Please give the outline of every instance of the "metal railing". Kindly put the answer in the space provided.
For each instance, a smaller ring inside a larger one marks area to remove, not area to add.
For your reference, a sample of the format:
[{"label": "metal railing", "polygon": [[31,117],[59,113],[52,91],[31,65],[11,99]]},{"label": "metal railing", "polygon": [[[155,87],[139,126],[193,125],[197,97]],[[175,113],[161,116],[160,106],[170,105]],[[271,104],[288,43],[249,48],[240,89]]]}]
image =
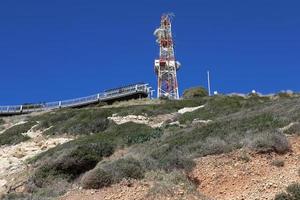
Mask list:
[{"label": "metal railing", "polygon": [[11,114],[28,113],[55,109],[73,107],[86,105],[102,101],[106,101],[113,100],[124,97],[136,94],[142,93],[148,95],[149,95],[150,91],[150,87],[146,84],[142,83],[143,84],[137,84],[110,90],[106,92],[100,93],[94,95],[78,98],[61,101],[52,102],[37,104],[23,105],[1,106],[0,107],[0,115],[3,114]]}]

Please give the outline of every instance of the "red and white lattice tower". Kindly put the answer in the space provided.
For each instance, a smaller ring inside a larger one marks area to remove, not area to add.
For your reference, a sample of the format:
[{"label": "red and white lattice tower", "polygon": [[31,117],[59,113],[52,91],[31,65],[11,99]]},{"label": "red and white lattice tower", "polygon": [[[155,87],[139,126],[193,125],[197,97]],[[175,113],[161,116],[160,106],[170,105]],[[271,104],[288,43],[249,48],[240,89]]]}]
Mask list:
[{"label": "red and white lattice tower", "polygon": [[158,77],[158,84],[157,97],[159,98],[163,97],[164,98],[166,97],[170,99],[179,99],[179,95],[177,77],[177,71],[180,67],[180,63],[175,60],[174,48],[174,44],[172,35],[171,16],[170,14],[164,14],[161,18],[161,26],[155,30],[154,35],[158,38],[156,40],[160,47],[160,52],[159,59],[155,59],[155,71]]}]

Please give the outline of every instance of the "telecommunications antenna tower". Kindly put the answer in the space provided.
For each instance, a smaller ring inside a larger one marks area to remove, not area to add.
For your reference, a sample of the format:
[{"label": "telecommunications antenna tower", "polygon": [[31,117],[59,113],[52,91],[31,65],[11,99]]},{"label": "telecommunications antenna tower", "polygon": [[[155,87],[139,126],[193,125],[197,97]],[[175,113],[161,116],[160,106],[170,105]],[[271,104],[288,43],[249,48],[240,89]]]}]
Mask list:
[{"label": "telecommunications antenna tower", "polygon": [[158,78],[158,84],[157,97],[160,98],[179,99],[179,95],[177,77],[177,71],[180,67],[180,63],[175,60],[174,45],[172,34],[171,18],[174,14],[163,14],[161,18],[161,23],[160,27],[155,30],[154,34],[157,38],[156,42],[159,44],[160,50],[159,59],[155,59],[155,72]]}]

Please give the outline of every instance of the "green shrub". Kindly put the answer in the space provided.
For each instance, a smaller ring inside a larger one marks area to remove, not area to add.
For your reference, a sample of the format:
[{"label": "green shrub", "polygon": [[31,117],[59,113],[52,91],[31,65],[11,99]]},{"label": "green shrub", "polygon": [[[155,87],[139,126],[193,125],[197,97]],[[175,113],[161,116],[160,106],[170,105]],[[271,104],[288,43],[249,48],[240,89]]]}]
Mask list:
[{"label": "green shrub", "polygon": [[113,148],[110,144],[106,143],[92,143],[90,144],[77,146],[76,148],[72,149],[72,151],[59,159],[58,159],[52,164],[52,168],[61,173],[66,174],[70,176],[70,178],[75,178],[84,172],[85,172],[95,167],[96,165],[102,158],[103,157],[111,155],[113,152]]},{"label": "green shrub", "polygon": [[195,165],[194,161],[190,158],[189,158],[182,152],[177,149],[171,147],[171,146],[167,145],[163,145],[152,150],[150,153],[149,157],[145,158],[144,163],[145,167],[151,170],[162,169],[167,171],[171,171],[175,169],[182,169],[186,171],[190,171]]},{"label": "green shrub", "polygon": [[195,87],[188,89],[184,91],[183,96],[183,98],[188,99],[193,98],[204,97],[208,96],[208,93],[206,89],[202,87]]},{"label": "green shrub", "polygon": [[104,169],[112,174],[114,182],[118,182],[122,180],[123,179],[140,179],[144,177],[144,172],[145,172],[141,164],[138,160],[135,159],[130,157],[131,158],[122,158],[105,165],[104,168]]},{"label": "green shrub", "polygon": [[31,129],[36,123],[37,122],[32,121],[22,124],[16,125],[8,129],[1,134],[0,135],[0,145],[13,145],[27,140],[31,138],[27,136],[22,134],[23,133],[25,133]]},{"label": "green shrub", "polygon": [[84,189],[98,189],[103,187],[110,186],[113,182],[113,175],[100,168],[97,168],[96,166],[96,168],[88,172],[84,176],[81,181],[81,184]]},{"label": "green shrub", "polygon": [[0,198],[3,200],[25,200],[30,199],[30,195],[25,195],[27,194],[12,192],[14,193],[9,193],[2,196],[0,194]]},{"label": "green shrub", "polygon": [[123,158],[117,160],[102,164],[101,163],[94,169],[90,171],[85,175],[81,181],[82,186],[86,189],[99,189],[99,188],[111,185],[111,184],[120,182],[123,179],[140,179],[144,177],[145,172],[142,166],[138,160],[131,158]]},{"label": "green shrub", "polygon": [[255,97],[247,98],[239,96],[223,96],[219,95],[217,96],[209,97],[207,100],[204,108],[191,112],[183,114],[179,119],[180,123],[185,123],[188,121],[192,121],[197,118],[199,119],[206,120],[210,119],[212,120],[221,117],[225,117],[229,115],[230,114],[245,110],[246,109],[259,107],[262,104],[266,102],[271,101],[270,100],[263,97]]},{"label": "green shrub", "polygon": [[276,195],[274,200],[295,200],[297,199],[292,199],[290,195],[286,193],[280,193]]},{"label": "green shrub", "polygon": [[[178,194],[175,188],[180,189],[178,190],[183,190],[185,194],[197,194],[197,185],[193,182],[190,179],[186,174],[179,170],[175,170],[171,172],[167,173],[166,172],[162,170],[157,170],[159,171],[151,171],[146,174],[146,179],[151,181],[155,183],[153,185],[149,190],[147,195],[147,199],[173,199],[169,197],[173,197],[177,195],[179,195]],[[203,199],[205,198],[198,198],[194,198],[197,199]],[[161,198],[164,197],[166,198]]]},{"label": "green shrub", "polygon": [[153,129],[150,127],[146,125],[133,123],[134,122],[129,122],[116,126],[114,126],[106,132],[110,135],[110,136],[116,138],[114,139],[118,140],[118,143],[122,145],[123,143],[129,146],[134,144],[143,143],[152,139],[153,139],[161,137],[162,133],[163,133],[161,129]]},{"label": "green shrub", "polygon": [[296,200],[300,199],[300,184],[296,183],[289,185],[286,190],[287,191],[276,195],[275,198],[275,200]]},{"label": "green shrub", "polygon": [[275,152],[281,154],[288,152],[290,150],[290,146],[288,141],[286,137],[283,134],[275,132],[275,133],[268,132],[264,132],[262,133],[256,134],[254,135],[250,145],[251,147],[252,148],[260,153],[264,153]]},{"label": "green shrub", "polygon": [[251,161],[251,159],[249,155],[248,153],[247,155],[247,153],[243,151],[240,155],[239,154],[238,160],[242,161],[247,162]]},{"label": "green shrub", "polygon": [[[56,147],[40,154],[31,161],[41,167],[38,167],[32,180],[37,187],[44,187],[44,185],[48,185],[55,179],[60,178],[72,181],[80,175],[94,168],[97,164],[104,157],[110,156],[114,153],[115,149],[134,144],[141,143],[148,141],[152,138],[160,137],[162,133],[159,129],[153,129],[145,125],[132,123],[127,123],[125,124],[112,126],[104,132],[87,136],[83,136],[77,139]],[[119,178],[137,178],[141,177],[142,171],[141,167],[138,161],[134,161],[133,159],[126,159],[117,161],[111,164],[110,167],[116,170],[113,172],[114,182],[119,181]]]},{"label": "green shrub", "polygon": [[231,149],[231,145],[230,145],[224,140],[219,137],[208,137],[203,145],[203,150],[204,154],[211,155],[225,153],[230,151]]},{"label": "green shrub", "polygon": [[163,133],[161,129],[154,129],[146,125],[142,124],[137,124],[132,122],[128,122],[120,125],[113,125],[103,133],[100,133],[94,136],[95,139],[100,140],[108,140],[120,148],[126,146],[130,146],[134,144],[143,143],[152,139],[159,138]]},{"label": "green shrub", "polygon": [[[37,187],[42,187],[49,184],[53,179],[60,178],[65,179],[69,181],[73,180],[83,173],[94,168],[97,164],[103,157],[110,156],[114,151],[114,146],[109,143],[96,141],[85,144],[83,142],[79,143],[78,141],[73,141],[60,146],[56,147],[56,150],[52,150],[48,155],[44,153],[43,157],[47,157],[40,164],[40,166],[35,172],[32,180]],[[63,145],[66,148],[62,148]]]},{"label": "green shrub", "polygon": [[273,160],[271,163],[271,165],[278,167],[283,167],[284,165],[284,160],[280,160],[276,159],[277,160]]},{"label": "green shrub", "polygon": [[92,133],[96,133],[104,131],[109,125],[109,120],[106,118],[112,113],[106,109],[75,109],[73,110],[69,109],[48,113],[38,117],[36,117],[38,121],[40,121],[39,125],[38,125],[37,129],[45,129],[51,127],[51,128],[44,132],[44,134],[51,135],[65,134],[78,135],[87,135]]}]

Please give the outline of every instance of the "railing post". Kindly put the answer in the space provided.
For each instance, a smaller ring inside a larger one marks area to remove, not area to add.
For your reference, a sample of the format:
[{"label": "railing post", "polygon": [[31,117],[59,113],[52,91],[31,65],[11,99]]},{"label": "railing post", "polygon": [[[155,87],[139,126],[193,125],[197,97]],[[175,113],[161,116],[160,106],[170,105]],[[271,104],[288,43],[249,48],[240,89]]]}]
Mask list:
[{"label": "railing post", "polygon": [[21,105],[20,108],[20,113],[24,112],[23,111],[23,105]]},{"label": "railing post", "polygon": [[59,102],[59,108],[61,108],[61,106],[62,102],[60,100]]},{"label": "railing post", "polygon": [[98,92],[97,96],[97,100],[100,101],[100,94]]}]

